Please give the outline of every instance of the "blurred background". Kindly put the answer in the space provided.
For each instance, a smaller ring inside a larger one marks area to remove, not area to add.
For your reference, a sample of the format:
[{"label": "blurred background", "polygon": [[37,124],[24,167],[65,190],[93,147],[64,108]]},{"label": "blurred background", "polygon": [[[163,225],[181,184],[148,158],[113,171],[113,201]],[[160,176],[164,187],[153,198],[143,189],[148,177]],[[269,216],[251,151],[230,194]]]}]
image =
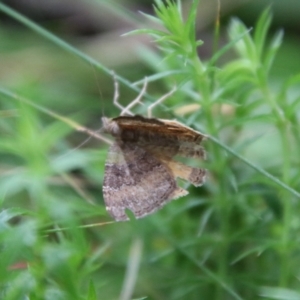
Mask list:
[{"label": "blurred background", "polygon": [[[258,287],[248,279],[235,285],[235,281],[247,269],[249,277],[256,278],[261,269],[265,268],[264,278],[259,284],[280,286],[276,280],[266,279],[273,272],[267,263],[254,267],[257,257],[238,265],[225,292],[220,282],[211,280],[208,274],[217,267],[213,261],[204,268],[201,260],[193,263],[186,249],[196,253],[201,250],[193,238],[200,235],[204,220],[209,217],[209,211],[202,207],[194,209],[205,197],[207,190],[190,188],[191,200],[180,199],[173,207],[168,207],[138,224],[117,224],[95,227],[90,230],[76,229],[79,225],[110,221],[109,217],[105,211],[101,192],[107,145],[93,139],[80,146],[87,136],[77,132],[46,114],[42,114],[4,98],[0,101],[0,147],[1,202],[3,206],[1,217],[1,236],[7,245],[0,268],[1,295],[6,295],[6,299],[25,299],[24,295],[33,291],[39,294],[38,299],[67,299],[126,299],[126,287],[131,285],[125,280],[130,278],[130,270],[134,273],[134,260],[141,265],[132,299],[256,299]],[[11,90],[17,94],[95,130],[101,128],[101,116],[116,117],[120,112],[112,103],[114,88],[112,77],[96,69],[77,56],[65,51],[1,11],[0,16],[0,85]],[[148,35],[121,36],[132,30],[150,26],[149,20],[139,12],[153,14],[153,1],[117,0],[113,1],[35,0],[8,0],[2,2],[123,77],[132,82],[138,81],[156,72],[157,50]],[[220,5],[220,47],[227,42],[227,25],[233,17],[241,19],[249,28],[253,26],[264,9],[269,7],[273,17],[270,34],[284,29],[284,41],[274,62],[270,84],[276,88],[276,83],[300,72],[299,50],[300,46],[300,0],[221,0]],[[212,56],[214,28],[218,12],[218,1],[202,0],[199,5],[196,28],[197,38],[205,41],[198,54],[204,61]],[[149,94],[157,98],[168,91],[169,87],[162,82],[149,85]],[[204,240],[204,253],[201,257],[204,261],[211,254],[210,242],[217,248],[220,237],[216,230],[210,241]],[[128,103],[136,96],[135,92],[120,84],[121,103]],[[51,221],[73,228],[63,233],[49,233],[45,235],[43,230],[56,228]],[[193,1],[182,0],[182,10],[187,13]],[[64,173],[65,177],[49,176],[48,168]],[[230,52],[220,59],[220,66],[236,54]],[[42,154],[46,152],[55,160],[47,168],[44,162],[50,159]],[[26,217],[10,208],[26,209]],[[166,238],[172,232],[172,238],[180,240],[178,244]],[[269,264],[277,264],[272,255],[268,257]],[[26,164],[30,165],[31,172],[23,172]],[[56,190],[55,197],[49,193],[52,188]],[[194,218],[198,213],[202,215],[203,219]],[[166,114],[158,110],[157,117]],[[32,211],[34,216],[30,217],[27,210]],[[92,298],[94,290],[98,295]],[[42,155],[36,159],[37,152]],[[45,134],[46,138],[38,139]]]},{"label": "blurred background", "polygon": [[[140,12],[153,14],[153,1],[77,1],[67,0],[57,1],[11,0],[3,2],[71,44],[75,47],[131,81],[140,80],[146,75],[150,75],[153,71],[145,50],[148,46],[153,50],[155,46],[147,35],[137,35],[122,37],[122,35],[134,29],[147,27],[147,20]],[[87,112],[89,120],[101,116],[101,109],[109,109],[113,93],[113,85],[110,77],[100,73],[96,74],[92,67],[63,51],[56,46],[45,40],[12,18],[2,13],[1,18],[1,67],[0,74],[3,85],[16,87],[29,84],[35,85],[36,94],[41,87],[43,95],[49,98],[49,102],[60,111],[72,113],[79,112],[83,115]],[[240,18],[249,28],[253,27],[258,16],[266,7],[270,7],[273,15],[271,27],[274,32],[282,28],[285,33],[285,42],[281,48],[273,69],[274,77],[299,72],[300,63],[297,57],[299,42],[299,21],[298,14],[300,7],[299,1],[293,0],[283,1],[227,0],[221,2],[220,12],[221,16],[221,44],[226,42],[227,38],[226,26],[232,17]],[[199,53],[202,59],[208,58],[212,55],[213,32],[217,14],[217,1],[201,1],[197,21],[197,38],[204,40],[204,46],[199,48]],[[182,1],[183,12],[188,11],[191,1]],[[135,94],[123,94],[124,99],[131,98]],[[104,113],[110,115],[110,111]],[[67,99],[63,100],[67,94]]]}]

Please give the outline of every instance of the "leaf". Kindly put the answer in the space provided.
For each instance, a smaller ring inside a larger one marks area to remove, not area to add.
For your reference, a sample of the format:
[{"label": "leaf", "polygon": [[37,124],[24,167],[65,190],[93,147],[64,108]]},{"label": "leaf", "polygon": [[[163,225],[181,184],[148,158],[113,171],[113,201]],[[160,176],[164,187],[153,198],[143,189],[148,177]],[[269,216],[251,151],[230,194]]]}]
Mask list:
[{"label": "leaf", "polygon": [[89,300],[97,300],[97,295],[95,287],[92,280],[91,280],[89,284],[88,295],[86,299]]}]

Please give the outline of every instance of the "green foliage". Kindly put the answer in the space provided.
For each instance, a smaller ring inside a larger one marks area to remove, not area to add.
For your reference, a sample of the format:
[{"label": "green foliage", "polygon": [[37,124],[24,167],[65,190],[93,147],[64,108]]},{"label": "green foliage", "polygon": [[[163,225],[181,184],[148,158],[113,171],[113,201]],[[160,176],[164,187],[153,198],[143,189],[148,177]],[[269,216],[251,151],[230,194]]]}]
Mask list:
[{"label": "green foliage", "polygon": [[[296,190],[300,184],[299,163],[299,74],[284,78],[273,78],[272,73],[283,35],[281,30],[268,40],[271,15],[269,8],[264,11],[251,32],[239,19],[232,19],[228,27],[229,42],[206,60],[198,56],[198,48],[204,43],[196,39],[195,25],[199,1],[193,1],[187,16],[183,17],[180,2],[156,0],[154,8],[157,17],[142,14],[162,29],[139,29],[129,34],[150,34],[160,50],[159,54],[149,49],[142,49],[142,57],[153,73],[149,78],[149,83],[159,81],[167,90],[177,84],[178,91],[154,112],[159,116],[175,116],[184,123],[208,134],[205,146],[208,153],[207,167],[210,174],[204,188],[189,187],[189,196],[171,203],[155,214],[143,219],[123,223],[105,224],[109,218],[100,200],[106,149],[94,150],[95,146],[73,149],[71,129],[78,129],[77,123],[71,119],[89,120],[96,107],[87,108],[87,96],[79,91],[62,93],[64,101],[53,100],[53,85],[49,89],[45,83],[40,92],[28,77],[14,81],[12,86],[20,92],[16,95],[0,87],[0,204],[0,298],[9,299],[148,299],[299,299],[299,252],[299,194]],[[99,69],[105,74],[111,74],[109,69],[0,3],[1,10],[61,48]],[[218,61],[231,49],[236,55],[223,64]],[[118,76],[122,84],[135,91],[139,90],[126,79]],[[80,117],[71,110],[83,97],[82,104]],[[49,107],[63,114],[72,114],[72,117],[62,117],[50,111]],[[59,80],[55,80],[56,94],[61,86]],[[147,95],[147,101],[152,102],[153,98]],[[109,105],[111,115],[114,109]]]}]

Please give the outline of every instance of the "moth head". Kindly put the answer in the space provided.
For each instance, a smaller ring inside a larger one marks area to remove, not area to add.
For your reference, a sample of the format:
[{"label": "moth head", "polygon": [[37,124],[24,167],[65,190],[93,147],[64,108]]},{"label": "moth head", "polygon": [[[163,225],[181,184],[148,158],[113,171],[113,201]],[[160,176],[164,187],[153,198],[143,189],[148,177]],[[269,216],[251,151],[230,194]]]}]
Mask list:
[{"label": "moth head", "polygon": [[102,123],[103,125],[102,130],[105,132],[110,134],[114,136],[119,136],[121,132],[121,129],[116,121],[113,121],[115,120],[110,118],[104,117],[102,117]]}]

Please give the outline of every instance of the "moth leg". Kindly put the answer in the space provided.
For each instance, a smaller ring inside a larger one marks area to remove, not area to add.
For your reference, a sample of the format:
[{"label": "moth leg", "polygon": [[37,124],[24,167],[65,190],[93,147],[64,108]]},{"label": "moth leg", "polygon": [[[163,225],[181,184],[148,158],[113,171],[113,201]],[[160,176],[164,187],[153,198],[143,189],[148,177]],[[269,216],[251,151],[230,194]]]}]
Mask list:
[{"label": "moth leg", "polygon": [[129,105],[125,107],[119,103],[118,98],[119,100],[119,84],[114,72],[112,72],[112,74],[114,81],[114,91],[113,104],[121,110],[120,116],[121,115],[135,115],[129,110],[137,104],[141,104],[140,99],[141,101],[141,99],[145,93],[147,85],[147,78],[145,78],[144,84],[142,89],[137,98],[132,101]]},{"label": "moth leg", "polygon": [[176,90],[176,86],[174,86],[174,87],[171,91],[164,95],[156,101],[150,105],[147,109],[147,114],[150,119],[152,116],[152,112],[153,108],[164,101],[172,95]]},{"label": "moth leg", "polygon": [[148,82],[147,79],[147,77],[145,77],[145,78],[142,90],[141,91],[137,97],[127,106],[122,110],[120,115],[135,115],[129,110],[132,108],[136,105],[138,104],[142,104],[141,101],[140,101],[144,94],[145,94]]},{"label": "moth leg", "polygon": [[112,74],[114,82],[114,91],[113,104],[117,107],[122,111],[125,109],[124,106],[121,105],[118,100],[119,98],[119,85],[118,81],[114,72],[112,72]]}]

